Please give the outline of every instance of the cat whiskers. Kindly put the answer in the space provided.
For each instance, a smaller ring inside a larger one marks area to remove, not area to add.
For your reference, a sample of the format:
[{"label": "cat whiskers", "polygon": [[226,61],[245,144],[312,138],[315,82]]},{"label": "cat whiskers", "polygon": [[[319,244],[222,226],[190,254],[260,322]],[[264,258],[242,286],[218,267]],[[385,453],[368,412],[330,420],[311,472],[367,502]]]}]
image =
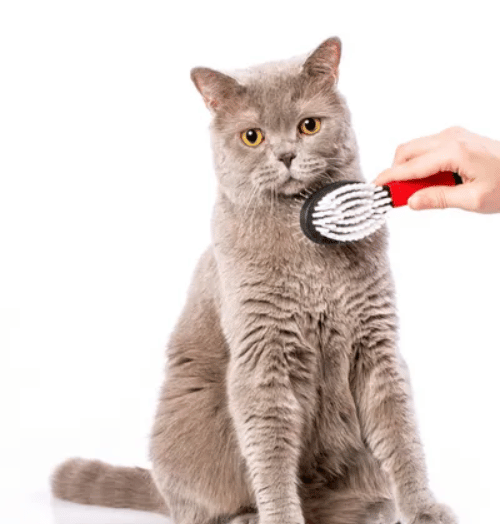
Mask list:
[{"label": "cat whiskers", "polygon": [[[257,207],[256,205],[252,205],[256,202],[256,198],[260,191],[259,185],[254,185],[248,201],[246,205],[242,214],[242,219],[240,223],[238,232],[238,236],[242,235],[244,227],[248,227],[249,223],[252,226],[254,222],[253,220]],[[250,213],[250,216],[246,216]]]},{"label": "cat whiskers", "polygon": [[271,191],[271,216],[274,217],[277,206],[277,202],[278,200],[277,195],[277,191],[275,187],[273,187]]},{"label": "cat whiskers", "polygon": [[259,187],[256,185],[254,185],[250,197],[246,206],[245,207],[243,214],[243,216],[246,216],[250,208],[250,207],[254,201],[256,196],[259,191]]}]

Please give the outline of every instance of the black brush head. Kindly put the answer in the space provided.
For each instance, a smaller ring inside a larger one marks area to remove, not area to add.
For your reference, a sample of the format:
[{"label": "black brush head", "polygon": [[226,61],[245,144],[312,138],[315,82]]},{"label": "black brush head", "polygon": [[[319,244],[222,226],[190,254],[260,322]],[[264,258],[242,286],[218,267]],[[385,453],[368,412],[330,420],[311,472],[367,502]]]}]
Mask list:
[{"label": "black brush head", "polygon": [[326,185],[322,188],[308,197],[301,208],[300,219],[300,225],[303,232],[309,239],[318,244],[326,245],[327,244],[337,244],[341,242],[324,236],[317,231],[313,223],[313,213],[318,202],[325,196],[334,190],[346,184],[351,184],[357,181],[343,180]]}]

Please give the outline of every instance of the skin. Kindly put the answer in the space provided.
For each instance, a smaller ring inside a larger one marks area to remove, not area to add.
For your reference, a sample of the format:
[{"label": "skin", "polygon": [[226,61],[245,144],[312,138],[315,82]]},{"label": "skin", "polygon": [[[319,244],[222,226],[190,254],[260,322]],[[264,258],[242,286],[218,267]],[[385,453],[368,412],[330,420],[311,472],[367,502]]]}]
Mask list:
[{"label": "skin", "polygon": [[415,193],[409,200],[408,204],[413,210],[455,208],[481,213],[500,213],[500,141],[478,135],[459,127],[452,127],[434,135],[418,138],[401,145],[397,149],[392,167],[382,172],[373,182],[378,185],[383,185],[391,181],[424,178],[440,171],[453,171],[460,175],[464,183],[454,187],[435,187],[423,189]]}]

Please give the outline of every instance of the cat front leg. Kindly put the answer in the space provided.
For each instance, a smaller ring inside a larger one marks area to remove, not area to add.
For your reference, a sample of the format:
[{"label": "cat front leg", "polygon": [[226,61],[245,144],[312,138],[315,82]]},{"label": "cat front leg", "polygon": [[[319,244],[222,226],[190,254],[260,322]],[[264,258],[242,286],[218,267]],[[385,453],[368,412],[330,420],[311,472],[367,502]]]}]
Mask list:
[{"label": "cat front leg", "polygon": [[376,312],[369,313],[361,330],[361,336],[355,348],[351,388],[357,407],[363,437],[375,456],[392,476],[396,490],[399,508],[404,518],[403,522],[410,524],[457,524],[457,518],[447,506],[436,502],[428,484],[424,455],[413,410],[411,390],[406,364],[396,349],[396,331],[394,311],[390,303]]},{"label": "cat front leg", "polygon": [[228,373],[228,386],[229,408],[234,421],[240,447],[246,462],[249,480],[255,494],[260,524],[304,524],[298,491],[297,478],[302,422],[301,408],[290,382],[285,354],[286,344],[278,330],[265,325],[252,322],[239,338],[239,343],[233,348]]}]

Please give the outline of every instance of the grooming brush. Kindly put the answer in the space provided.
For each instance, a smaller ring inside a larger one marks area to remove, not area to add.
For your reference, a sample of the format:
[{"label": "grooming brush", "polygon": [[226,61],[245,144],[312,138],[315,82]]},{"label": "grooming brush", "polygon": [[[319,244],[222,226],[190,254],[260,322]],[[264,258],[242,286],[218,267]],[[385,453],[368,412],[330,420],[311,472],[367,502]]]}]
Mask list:
[{"label": "grooming brush", "polygon": [[463,182],[458,174],[448,171],[438,173],[427,178],[403,181],[395,181],[381,186],[355,181],[340,181],[327,185],[309,197],[302,206],[300,220],[301,227],[305,235],[314,242],[321,244],[356,241],[366,237],[379,229],[385,223],[385,216],[389,209],[406,205],[410,196],[420,189],[435,186],[454,186]]}]

